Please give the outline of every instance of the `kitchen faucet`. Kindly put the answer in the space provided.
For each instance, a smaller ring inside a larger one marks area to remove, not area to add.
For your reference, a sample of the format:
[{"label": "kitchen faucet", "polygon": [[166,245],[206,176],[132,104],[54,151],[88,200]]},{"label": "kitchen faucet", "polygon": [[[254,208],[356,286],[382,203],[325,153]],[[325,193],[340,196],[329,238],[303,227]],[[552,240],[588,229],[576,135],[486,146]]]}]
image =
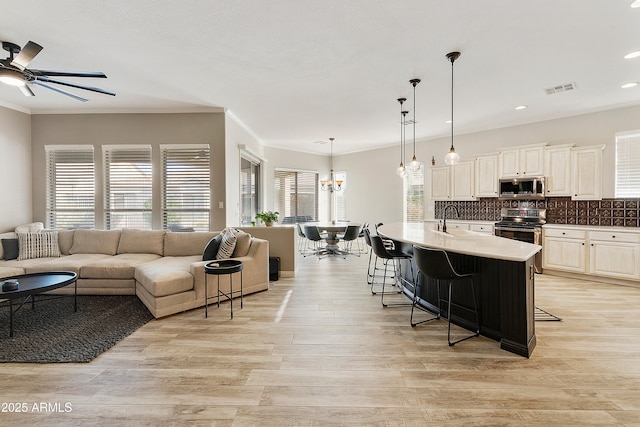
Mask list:
[{"label": "kitchen faucet", "polygon": [[447,211],[449,208],[453,208],[455,212],[457,218],[459,218],[459,212],[456,206],[451,204],[450,204],[446,206],[445,207],[443,211],[443,219],[442,217],[443,222],[442,231],[445,232],[447,231],[446,222],[446,215]]}]

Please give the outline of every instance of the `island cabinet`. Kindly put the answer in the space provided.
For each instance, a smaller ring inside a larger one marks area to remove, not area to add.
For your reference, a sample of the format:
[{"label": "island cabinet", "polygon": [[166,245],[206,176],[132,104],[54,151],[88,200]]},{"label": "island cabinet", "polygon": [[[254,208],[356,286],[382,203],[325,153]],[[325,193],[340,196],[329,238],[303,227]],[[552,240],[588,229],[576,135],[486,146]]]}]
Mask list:
[{"label": "island cabinet", "polygon": [[580,273],[585,273],[587,265],[586,260],[586,253],[587,232],[583,230],[567,229],[543,228],[543,245],[544,249],[542,253],[543,263],[543,269],[547,268]]},{"label": "island cabinet", "polygon": [[500,178],[510,178],[528,176],[544,176],[544,149],[547,144],[536,144],[536,145],[516,147],[509,149],[502,150],[499,155],[499,164]]},{"label": "island cabinet", "polygon": [[431,168],[431,198],[434,200],[460,201],[467,200],[475,200],[475,192],[474,161],[466,161],[450,166],[439,166]]},{"label": "island cabinet", "polygon": [[[433,229],[433,224],[427,222],[423,224],[413,223],[400,223],[386,224],[378,228],[378,233],[395,241],[396,247],[409,254],[413,254],[413,245],[442,249],[447,252],[454,268],[460,272],[474,272],[475,299],[478,305],[481,335],[499,341],[501,349],[526,357],[530,357],[536,345],[535,325],[534,268],[534,256],[540,250],[540,246],[462,229],[444,233]],[[418,274],[421,285],[418,294],[418,303],[433,313],[438,311],[438,288],[441,297],[447,294],[446,283],[428,278]],[[474,331],[475,321],[473,313],[458,309],[452,304],[451,322]],[[470,286],[461,285],[452,288],[454,302],[467,308],[473,307],[473,297]],[[411,267],[417,272],[415,260],[403,261],[402,271],[408,281],[414,283]],[[415,287],[408,284],[404,292],[413,299]],[[442,317],[447,318],[446,302],[443,302]],[[446,344],[446,335],[441,338]],[[430,327],[427,323],[420,328]]]},{"label": "island cabinet", "polygon": [[614,231],[591,231],[589,234],[589,272],[595,275],[635,280],[640,279],[640,234]]}]

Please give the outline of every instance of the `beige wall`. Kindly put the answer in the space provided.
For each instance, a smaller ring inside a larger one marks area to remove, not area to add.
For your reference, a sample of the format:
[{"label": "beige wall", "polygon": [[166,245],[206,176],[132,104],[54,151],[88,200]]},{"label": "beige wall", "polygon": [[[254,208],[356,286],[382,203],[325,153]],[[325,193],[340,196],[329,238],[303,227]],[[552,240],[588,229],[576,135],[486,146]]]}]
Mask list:
[{"label": "beige wall", "polygon": [[18,225],[31,222],[33,217],[32,202],[32,171],[31,148],[31,118],[28,114],[5,108],[0,106],[0,224],[0,232],[11,231]]},{"label": "beige wall", "polygon": [[[223,113],[198,113],[162,114],[133,114],[37,115],[32,116],[33,206],[33,220],[44,221],[46,209],[45,202],[45,145],[52,144],[74,145],[81,144],[94,144],[95,155],[97,187],[96,201],[102,200],[102,145],[137,144],[151,144],[154,164],[160,164],[160,144],[210,144],[211,160],[212,201],[225,200],[225,125]],[[161,228],[160,205],[160,175],[157,169],[154,173],[154,193],[153,220],[154,228]],[[226,224],[225,209],[219,209],[216,201],[211,212],[211,230],[223,229]],[[102,229],[104,220],[101,203],[97,203],[96,226]]]}]

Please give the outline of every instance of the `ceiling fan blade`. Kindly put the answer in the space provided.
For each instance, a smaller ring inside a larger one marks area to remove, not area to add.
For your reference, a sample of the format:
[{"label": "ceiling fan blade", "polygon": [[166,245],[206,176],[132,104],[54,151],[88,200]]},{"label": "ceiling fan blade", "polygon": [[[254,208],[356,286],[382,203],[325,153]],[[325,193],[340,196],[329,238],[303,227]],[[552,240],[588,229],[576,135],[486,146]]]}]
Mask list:
[{"label": "ceiling fan blade", "polygon": [[32,97],[35,96],[35,95],[29,86],[25,84],[26,85],[20,86],[19,87],[19,88],[24,95],[28,97]]},{"label": "ceiling fan blade", "polygon": [[23,71],[34,58],[43,48],[43,47],[31,41],[29,41],[21,50],[19,54],[13,60],[10,65],[17,67]]},{"label": "ceiling fan blade", "polygon": [[59,88],[55,87],[43,82],[37,80],[33,80],[32,83],[52,90],[57,92],[68,96],[81,101],[85,102],[89,100],[85,98],[83,98],[72,93]]},{"label": "ceiling fan blade", "polygon": [[81,89],[88,90],[108,95],[114,96],[117,94],[95,87],[85,86],[59,80],[51,79],[45,76],[36,76],[34,81],[42,81],[50,83],[58,84],[76,88]]},{"label": "ceiling fan blade", "polygon": [[80,77],[103,78],[108,78],[105,74],[101,72],[72,72],[62,71],[40,70],[30,69],[29,71],[36,76],[47,76],[70,77]]}]

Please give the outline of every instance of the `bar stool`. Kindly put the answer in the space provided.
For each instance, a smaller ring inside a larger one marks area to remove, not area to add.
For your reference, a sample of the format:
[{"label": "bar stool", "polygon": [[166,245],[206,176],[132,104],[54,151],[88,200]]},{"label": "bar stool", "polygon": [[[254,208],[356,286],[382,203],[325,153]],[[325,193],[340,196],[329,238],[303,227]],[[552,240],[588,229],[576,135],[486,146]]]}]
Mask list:
[{"label": "bar stool", "polygon": [[[449,346],[479,335],[480,331],[480,326],[474,287],[473,273],[461,274],[457,272],[453,267],[446,251],[439,249],[425,248],[418,246],[413,246],[414,259],[418,269],[424,276],[437,280],[443,280],[448,282],[447,318],[448,320],[448,332],[447,337]],[[472,311],[475,315],[477,328],[474,334],[451,342],[451,306],[453,305],[468,311]],[[453,303],[451,297],[453,283],[466,279],[470,280],[473,302],[473,310],[458,304]],[[422,322],[413,323],[413,310],[417,303],[417,297],[420,288],[416,286],[412,305],[411,324],[412,326],[440,318],[441,311],[441,301],[439,289],[439,284],[437,284],[438,290],[438,304],[439,312],[434,318],[428,319]]]},{"label": "bar stool", "polygon": [[[384,295],[388,293],[402,293],[402,282],[407,280],[402,277],[401,260],[411,260],[411,255],[402,252],[396,249],[387,249],[381,237],[377,235],[370,236],[373,251],[377,257],[383,260],[384,266],[384,274],[382,284],[381,300],[382,306],[386,307],[390,305],[411,305],[408,303],[403,303],[385,304],[384,299]],[[399,291],[393,292],[385,292],[385,287],[387,275],[387,270],[389,262],[392,262],[394,266],[394,275],[395,281],[394,286],[398,286]],[[375,269],[374,269],[371,287],[371,291],[374,296],[377,293],[373,291],[373,287],[375,280]],[[411,278],[413,282],[415,275],[413,269],[413,264],[411,264]]]},{"label": "bar stool", "polygon": [[[381,270],[377,266],[378,258],[375,254],[372,247],[371,238],[371,233],[368,227],[364,228],[363,227],[363,231],[366,245],[369,246],[369,258],[367,272],[367,284],[373,286],[373,280],[375,276],[376,270]],[[373,266],[371,265],[373,261]]]}]

